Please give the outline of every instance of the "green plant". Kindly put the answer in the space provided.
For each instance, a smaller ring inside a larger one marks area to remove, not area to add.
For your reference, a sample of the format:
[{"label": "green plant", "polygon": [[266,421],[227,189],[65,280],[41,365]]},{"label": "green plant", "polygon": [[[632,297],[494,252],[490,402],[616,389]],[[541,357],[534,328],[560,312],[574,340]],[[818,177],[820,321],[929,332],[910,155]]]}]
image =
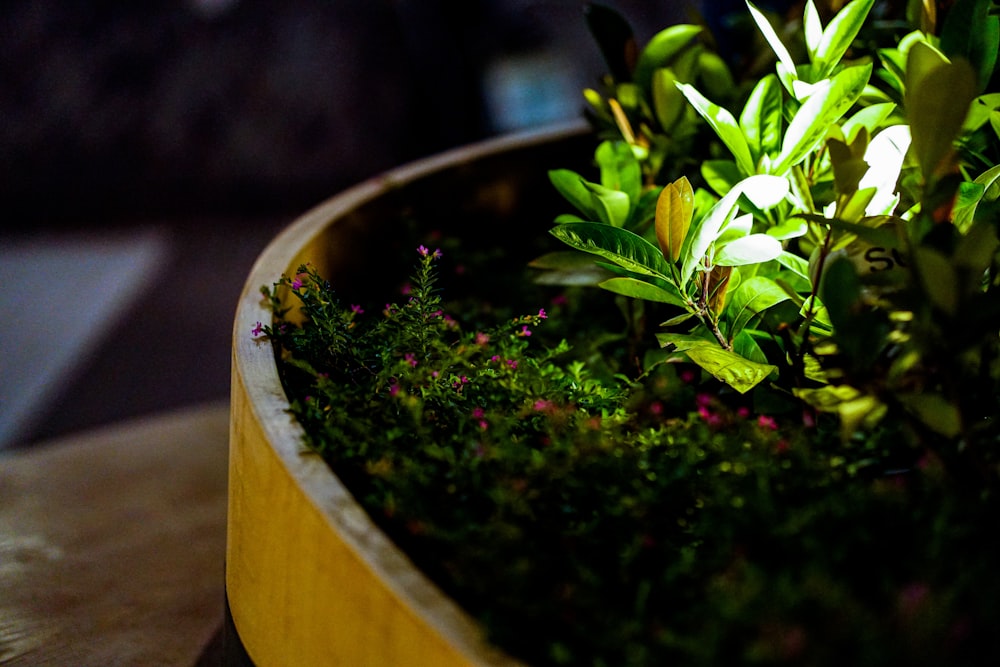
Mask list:
[{"label": "green plant", "polygon": [[[996,398],[996,375],[988,366],[995,357],[997,323],[994,317],[997,237],[997,95],[992,90],[998,45],[998,17],[991,1],[957,2],[939,36],[918,30],[906,34],[895,47],[865,51],[857,41],[875,1],[852,0],[824,26],[812,1],[806,3],[802,22],[806,63],[797,64],[765,15],[748,2],[750,14],[777,59],[776,71],[755,82],[738,117],[687,83],[676,82],[676,90],[716,134],[719,145],[692,178],[703,185],[696,189],[685,176],[663,186],[637,180],[650,157],[629,133],[602,142],[594,157],[602,172],[600,185],[555,170],[551,180],[582,215],[561,217],[551,233],[575,250],[599,256],[599,278],[590,281],[623,296],[674,307],[657,338],[667,349],[686,356],[716,378],[745,393],[763,382],[840,415],[845,434],[888,413],[914,416],[923,426],[947,437],[979,431]],[[590,265],[577,255],[558,254],[541,258],[537,265],[573,275],[577,267]],[[944,366],[965,376],[944,378],[926,371]]]},{"label": "green plant", "polygon": [[[594,157],[598,182],[565,168],[551,171],[551,183],[578,211],[559,218],[551,233],[570,248],[535,259],[539,282],[559,298],[531,314],[497,317],[444,299],[435,282],[440,253],[423,247],[404,302],[366,317],[361,306],[339,304],[333,288],[309,265],[264,291],[276,318],[253,331],[276,345],[293,413],[306,429],[308,447],[323,456],[385,530],[440,586],[483,622],[498,645],[533,664],[986,665],[1000,659],[994,636],[1000,587],[994,572],[1000,549],[993,525],[1000,509],[1000,303],[997,299],[1000,240],[1000,94],[996,93],[1000,19],[991,0],[958,0],[941,23],[925,1],[911,29],[870,20],[874,0],[852,0],[835,14],[806,1],[798,45],[786,46],[766,15],[748,3],[750,19],[777,62],[775,70],[743,81],[729,71],[700,27],[676,26],[656,36],[634,61],[623,55],[630,33],[622,18],[596,7],[588,14],[613,74],[586,96],[600,139]],[[664,323],[654,336],[647,321]]]}]

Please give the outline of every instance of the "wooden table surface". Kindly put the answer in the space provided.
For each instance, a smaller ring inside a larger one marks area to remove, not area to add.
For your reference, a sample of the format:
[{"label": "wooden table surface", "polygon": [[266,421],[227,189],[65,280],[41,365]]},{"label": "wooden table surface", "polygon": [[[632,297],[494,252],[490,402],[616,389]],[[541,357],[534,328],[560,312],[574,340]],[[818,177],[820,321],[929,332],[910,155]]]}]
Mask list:
[{"label": "wooden table surface", "polygon": [[123,423],[0,456],[0,665],[48,665],[97,666],[120,665],[196,665],[212,641],[223,621],[228,424],[228,407],[217,403]]}]

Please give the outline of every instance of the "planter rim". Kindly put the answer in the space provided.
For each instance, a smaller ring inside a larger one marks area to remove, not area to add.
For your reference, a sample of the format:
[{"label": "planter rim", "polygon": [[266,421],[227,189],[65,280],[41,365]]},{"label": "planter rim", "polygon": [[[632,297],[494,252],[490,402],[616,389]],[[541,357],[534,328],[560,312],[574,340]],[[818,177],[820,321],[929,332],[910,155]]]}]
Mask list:
[{"label": "planter rim", "polygon": [[307,454],[302,444],[304,432],[288,411],[289,405],[280,381],[271,343],[253,339],[251,332],[258,322],[271,322],[271,314],[260,292],[261,285],[269,286],[290,268],[297,250],[309,245],[334,221],[381,194],[448,167],[469,163],[484,156],[581,135],[589,126],[580,120],[501,136],[454,149],[406,164],[364,181],[318,204],[281,231],[258,257],[247,278],[236,309],[233,332],[233,357],[234,393],[238,383],[248,399],[248,406],[279,460],[329,524],[352,550],[362,554],[368,565],[398,597],[468,658],[470,665],[519,664],[486,642],[478,625],[434,584],[384,535],[320,457]]}]

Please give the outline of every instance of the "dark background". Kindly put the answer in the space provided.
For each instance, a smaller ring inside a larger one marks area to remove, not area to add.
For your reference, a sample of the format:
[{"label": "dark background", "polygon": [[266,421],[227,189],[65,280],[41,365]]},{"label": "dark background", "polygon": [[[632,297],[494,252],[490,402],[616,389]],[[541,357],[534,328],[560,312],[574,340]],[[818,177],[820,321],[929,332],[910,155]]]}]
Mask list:
[{"label": "dark background", "polygon": [[[553,119],[544,115],[576,110],[576,100],[559,99],[562,108],[552,109],[552,97],[566,91],[539,88],[535,117],[509,118],[490,105],[487,75],[501,65],[533,57],[536,64],[547,59],[549,83],[592,86],[604,68],[583,21],[583,3],[578,0],[354,0],[79,2],[52,0],[6,0],[0,18],[0,203],[23,221],[79,220],[89,215],[133,218],[136,214],[256,213],[307,206],[338,188],[400,162],[521,125]],[[631,19],[641,39],[685,16],[685,0],[606,2]]]},{"label": "dark background", "polygon": [[[51,379],[54,397],[38,405],[36,422],[20,445],[120,419],[228,397],[232,315],[248,269],[269,238],[305,210],[343,188],[391,166],[450,147],[513,130],[580,117],[580,88],[594,84],[605,69],[583,18],[583,2],[548,0],[190,0],[133,2],[37,0],[5,0],[0,15],[0,240],[41,238],[57,246],[64,234],[124,232],[152,225],[169,233],[173,249],[166,266],[138,302],[120,315],[103,345],[71,372]],[[604,3],[620,10],[632,23],[640,44],[669,24],[686,19],[694,0],[624,0]],[[25,290],[45,283],[42,275],[2,289]]]}]

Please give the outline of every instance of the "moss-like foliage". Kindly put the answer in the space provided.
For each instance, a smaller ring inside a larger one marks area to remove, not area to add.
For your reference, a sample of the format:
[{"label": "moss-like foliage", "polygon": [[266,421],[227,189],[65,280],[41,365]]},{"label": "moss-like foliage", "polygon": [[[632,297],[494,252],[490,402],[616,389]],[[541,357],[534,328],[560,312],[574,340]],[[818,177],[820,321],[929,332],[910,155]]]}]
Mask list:
[{"label": "moss-like foliage", "polygon": [[489,328],[464,330],[434,287],[436,252],[423,248],[406,300],[373,314],[339,301],[331,287],[308,265],[276,286],[289,289],[308,320],[296,326],[270,289],[278,318],[257,330],[278,348],[294,413],[309,434],[308,446],[329,461],[374,518],[432,579],[483,622],[496,643],[534,665],[781,665],[996,664],[1000,651],[993,635],[1000,590],[996,494],[963,486],[927,450],[915,449],[889,423],[845,443],[831,416],[774,401],[767,413],[689,365],[661,363],[635,378],[582,342],[607,337],[608,323],[578,315],[591,309],[547,304],[533,315],[506,318]]}]

